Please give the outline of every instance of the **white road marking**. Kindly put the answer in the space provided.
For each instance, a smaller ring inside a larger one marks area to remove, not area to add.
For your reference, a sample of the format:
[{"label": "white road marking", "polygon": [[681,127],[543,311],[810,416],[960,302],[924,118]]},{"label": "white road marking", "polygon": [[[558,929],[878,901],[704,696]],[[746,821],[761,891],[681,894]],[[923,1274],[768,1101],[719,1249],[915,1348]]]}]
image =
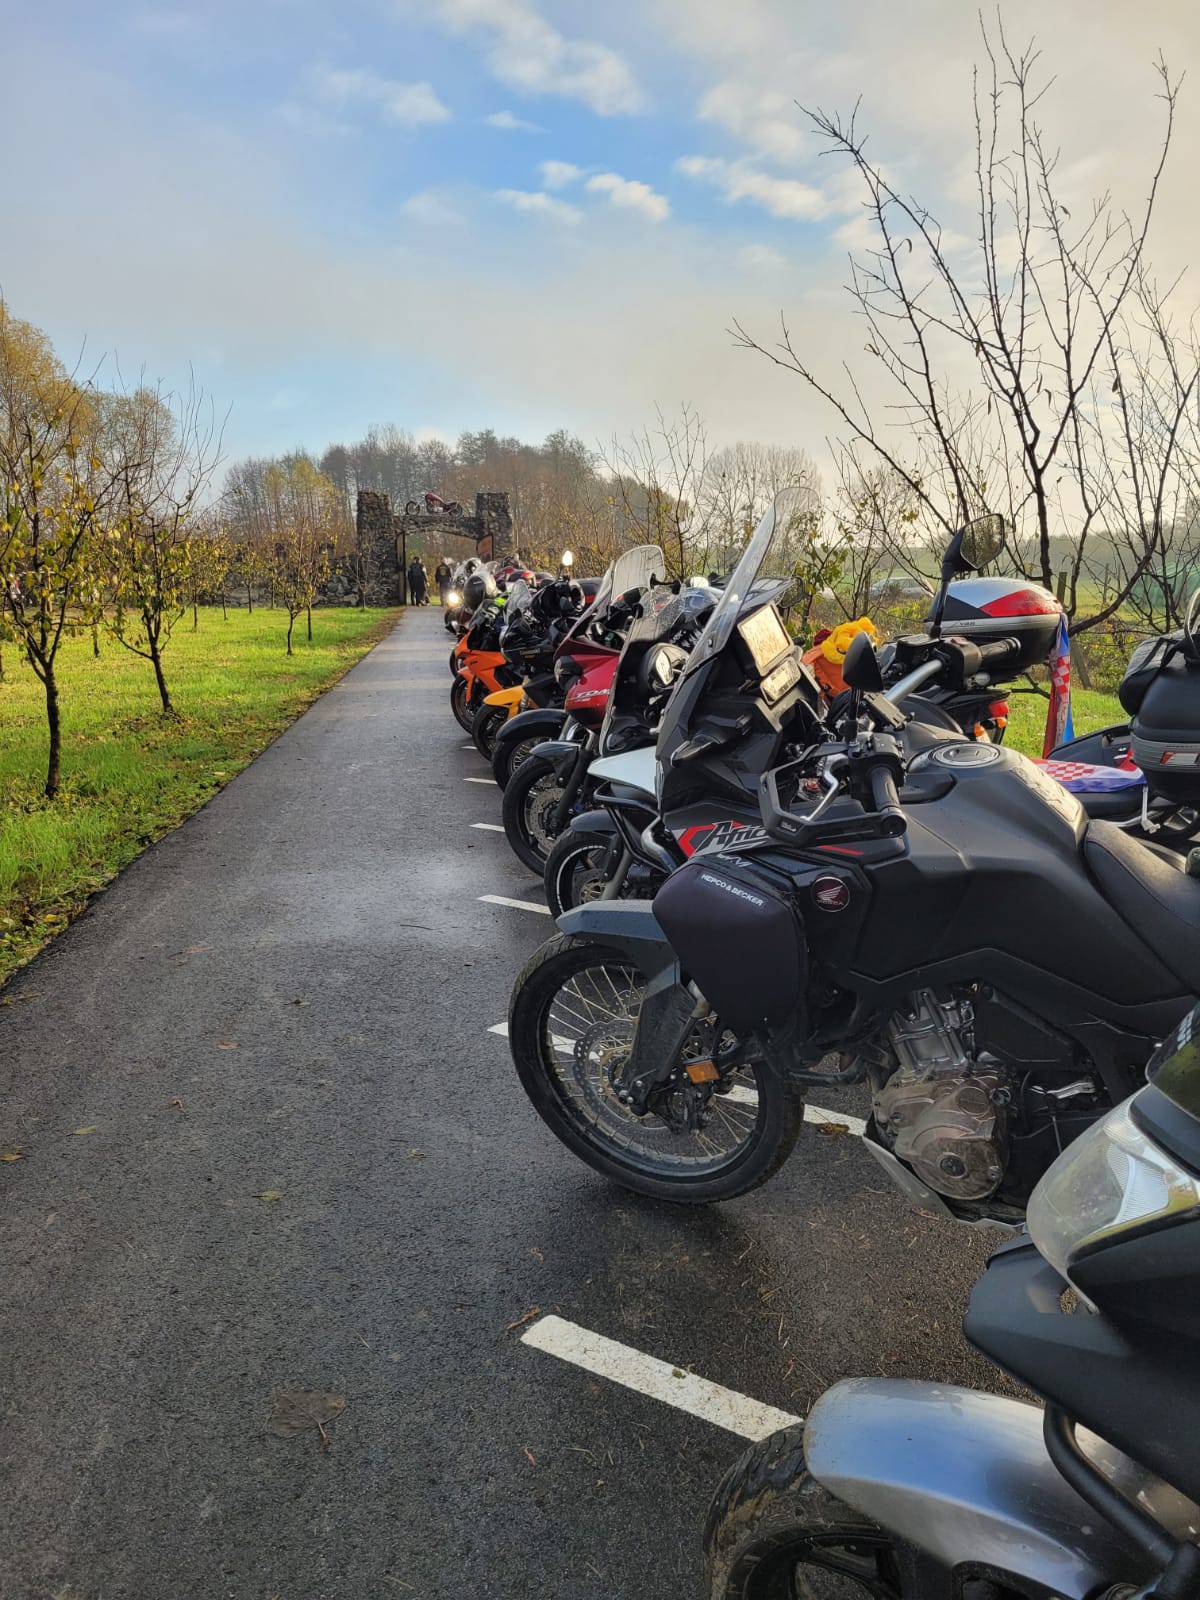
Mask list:
[{"label": "white road marking", "polygon": [[481,902],[491,904],[543,914],[548,916],[552,913],[547,906],[536,903],[503,896],[489,894],[478,897]]},{"label": "white road marking", "polygon": [[[866,1126],[865,1119],[847,1112],[837,1111],[805,1101],[805,1117],[816,1125],[844,1126],[848,1133],[860,1137],[864,1134]],[[757,1092],[742,1085],[735,1085],[723,1098],[729,1102],[748,1105],[757,1105]],[[489,1027],[487,1031],[502,1037],[508,1038],[508,1026],[505,1020]],[[571,1048],[567,1040],[559,1040],[556,1035],[554,1042],[565,1048]]]},{"label": "white road marking", "polygon": [[807,1100],[805,1106],[805,1118],[815,1123],[833,1126],[842,1125],[852,1134],[860,1137],[865,1133],[866,1122],[863,1118],[847,1113],[815,1105]]},{"label": "white road marking", "polygon": [[469,825],[474,829],[484,831],[491,831],[503,834],[505,830],[504,826],[500,824],[481,822],[477,822]]},{"label": "white road marking", "polygon": [[522,1336],[521,1342],[643,1395],[700,1418],[745,1439],[756,1441],[803,1419],[767,1405],[554,1315],[548,1315],[535,1322]]},{"label": "white road marking", "polygon": [[472,740],[461,745],[460,748],[464,750],[471,750],[478,753],[477,747]]},{"label": "white road marking", "polygon": [[487,778],[468,776],[463,781],[476,784],[485,784],[496,788],[494,778]]}]

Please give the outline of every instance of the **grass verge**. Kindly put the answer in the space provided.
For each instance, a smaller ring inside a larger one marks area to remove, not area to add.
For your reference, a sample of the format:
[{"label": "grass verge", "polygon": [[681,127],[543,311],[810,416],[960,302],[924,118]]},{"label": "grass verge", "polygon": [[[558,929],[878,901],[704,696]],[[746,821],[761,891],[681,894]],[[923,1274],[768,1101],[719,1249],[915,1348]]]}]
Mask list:
[{"label": "grass verge", "polygon": [[178,720],[161,717],[151,666],[102,635],[100,659],[94,659],[89,635],[65,640],[60,653],[60,690],[63,718],[63,787],[54,803],[43,798],[46,734],[41,686],[11,646],[6,647],[0,693],[0,984],[77,915],[92,896],[148,845],[191,815],[389,630],[399,611],[325,607],[314,614],[314,642],[308,645],[298,624],[294,657],[284,654],[286,618],[279,610],[231,611],[226,621],[217,608],[202,608],[196,632],[188,616],[178,625],[164,661]]}]

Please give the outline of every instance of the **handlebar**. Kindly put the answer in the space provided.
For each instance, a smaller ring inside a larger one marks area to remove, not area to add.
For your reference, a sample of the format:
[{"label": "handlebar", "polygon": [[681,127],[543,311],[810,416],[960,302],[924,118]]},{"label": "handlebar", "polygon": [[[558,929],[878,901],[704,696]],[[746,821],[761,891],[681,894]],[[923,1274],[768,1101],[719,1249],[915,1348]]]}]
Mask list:
[{"label": "handlebar", "polygon": [[887,766],[880,764],[871,767],[869,771],[869,787],[874,806],[881,820],[884,836],[898,836],[906,831],[907,823],[900,803],[898,791],[891,771]]},{"label": "handlebar", "polygon": [[1003,666],[1013,659],[1020,656],[1022,649],[1020,641],[1015,638],[1009,637],[984,644],[979,648],[984,667]]}]

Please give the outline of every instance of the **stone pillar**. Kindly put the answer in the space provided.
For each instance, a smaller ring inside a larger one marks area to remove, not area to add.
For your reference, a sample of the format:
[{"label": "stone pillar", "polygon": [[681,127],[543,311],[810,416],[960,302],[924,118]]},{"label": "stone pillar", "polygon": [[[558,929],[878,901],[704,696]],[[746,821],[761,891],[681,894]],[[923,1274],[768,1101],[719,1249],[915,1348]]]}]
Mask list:
[{"label": "stone pillar", "polygon": [[391,512],[389,496],[379,491],[359,490],[357,495],[356,516],[356,533],[359,557],[366,581],[368,604],[394,604],[405,599],[403,572],[397,551],[396,522]]},{"label": "stone pillar", "polygon": [[514,534],[508,494],[502,491],[478,491],[475,500],[476,512],[475,516],[477,547],[479,554],[485,559],[495,559],[514,553]]}]

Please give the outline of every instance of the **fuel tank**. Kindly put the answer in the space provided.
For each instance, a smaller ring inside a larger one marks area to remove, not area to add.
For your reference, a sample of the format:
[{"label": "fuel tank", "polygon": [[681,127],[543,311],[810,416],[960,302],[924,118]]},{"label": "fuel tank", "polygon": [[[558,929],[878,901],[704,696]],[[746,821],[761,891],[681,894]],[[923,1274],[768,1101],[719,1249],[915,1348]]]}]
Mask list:
[{"label": "fuel tank", "polygon": [[[1021,754],[988,743],[950,742],[930,748],[911,762],[901,797],[909,826],[902,851],[869,861],[868,878],[872,900],[851,960],[852,971],[876,985],[922,969],[929,978],[964,979],[978,977],[1004,985],[1007,976],[1036,987],[1038,975],[1118,1007],[1137,1007],[1178,996],[1180,985],[1151,948],[1108,903],[1087,872],[1080,847],[1089,821],[1077,799]],[[945,964],[940,975],[927,970]]]}]

